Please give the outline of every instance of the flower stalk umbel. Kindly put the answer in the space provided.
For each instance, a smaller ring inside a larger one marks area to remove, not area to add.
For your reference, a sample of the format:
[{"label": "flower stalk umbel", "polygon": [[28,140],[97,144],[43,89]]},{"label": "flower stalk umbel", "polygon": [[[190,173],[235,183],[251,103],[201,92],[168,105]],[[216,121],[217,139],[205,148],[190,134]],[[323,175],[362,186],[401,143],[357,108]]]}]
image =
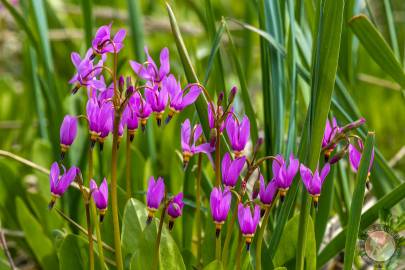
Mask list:
[{"label": "flower stalk umbel", "polygon": [[[131,60],[129,64],[136,75],[135,79],[117,75],[118,55],[124,48],[125,29],[120,29],[112,36],[112,24],[99,27],[87,53],[82,57],[77,53],[71,53],[71,59],[76,71],[70,82],[73,86],[72,94],[84,90],[87,101],[84,115],[66,115],[61,125],[60,134],[61,160],[52,164],[50,174],[51,208],[75,180],[84,198],[89,241],[89,256],[90,268],[94,267],[92,228],[95,227],[99,249],[100,264],[104,266],[101,237],[99,225],[105,215],[112,214],[116,269],[123,270],[118,212],[118,173],[117,168],[120,142],[126,133],[126,164],[125,181],[127,200],[132,196],[131,173],[131,144],[140,128],[144,133],[148,119],[153,114],[156,120],[156,125],[163,128],[162,119],[168,125],[178,112],[195,102],[202,92],[207,100],[209,132],[204,135],[201,124],[186,119],[182,124],[180,131],[183,166],[185,170],[193,157],[198,154],[196,190],[196,213],[198,242],[197,253],[197,268],[201,262],[201,214],[202,202],[200,185],[202,172],[205,167],[202,160],[205,153],[215,172],[214,185],[210,195],[210,211],[216,236],[216,258],[223,261],[223,266],[227,266],[234,226],[237,219],[239,224],[238,264],[244,239],[248,253],[250,246],[255,243],[257,269],[261,269],[261,243],[277,195],[283,201],[299,170],[302,180],[316,207],[325,180],[331,166],[348,154],[353,171],[357,171],[363,150],[362,139],[350,133],[366,122],[363,118],[341,127],[336,119],[327,122],[322,143],[323,160],[318,169],[313,172],[300,162],[294,154],[259,157],[263,138],[259,138],[252,150],[250,146],[250,121],[255,121],[233,108],[233,103],[237,98],[237,88],[233,87],[226,96],[224,92],[218,95],[215,103],[204,87],[197,83],[182,85],[180,79],[170,72],[169,49],[163,48],[160,53],[160,65],[155,62],[145,47],[147,60],[144,64]],[[163,227],[166,221],[170,231],[183,212],[185,193],[169,194],[162,177],[150,177],[146,194],[147,224],[153,222],[155,215],[161,211],[152,265],[157,270],[159,262],[159,249]],[[73,166],[67,170],[62,163],[65,156],[69,153],[78,133],[79,126],[78,119],[86,119],[89,141],[89,174],[84,184],[79,168]],[[100,150],[112,136],[110,176],[99,175],[93,176],[93,148],[98,142]],[[233,215],[228,222],[223,248],[221,233],[230,211]],[[264,179],[261,172],[272,169],[272,179]],[[272,160],[272,168],[262,166],[266,160]],[[230,148],[220,144],[226,135]],[[98,209],[98,219],[90,220],[91,212],[95,218]],[[231,204],[233,194],[236,202]],[[109,86],[105,81],[112,81]],[[190,165],[189,170],[195,169]]]}]

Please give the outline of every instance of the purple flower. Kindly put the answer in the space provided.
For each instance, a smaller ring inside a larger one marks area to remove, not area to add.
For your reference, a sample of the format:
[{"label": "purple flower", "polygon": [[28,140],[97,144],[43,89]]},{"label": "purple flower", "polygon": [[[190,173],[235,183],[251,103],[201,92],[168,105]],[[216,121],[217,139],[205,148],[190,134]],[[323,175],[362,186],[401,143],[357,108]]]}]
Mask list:
[{"label": "purple flower", "polygon": [[170,217],[169,226],[169,230],[171,230],[172,229],[174,224],[174,220],[178,217],[182,215],[182,211],[184,206],[183,197],[183,193],[181,192],[175,196],[170,200],[167,210],[167,212]]},{"label": "purple flower", "polygon": [[249,205],[248,204],[245,208],[242,203],[239,203],[238,208],[238,219],[241,231],[245,239],[248,251],[250,247],[250,244],[254,235],[258,224],[259,224],[260,218],[260,206],[255,204],[253,216],[252,215],[251,209]]},{"label": "purple flower", "polygon": [[224,185],[230,187],[234,187],[236,184],[239,176],[244,166],[246,161],[246,157],[242,156],[244,157],[236,158],[235,160],[231,160],[231,157],[229,153],[226,153],[223,158],[222,161],[222,178]]},{"label": "purple flower", "polygon": [[[201,92],[201,88],[196,85],[188,86],[182,90],[180,83],[175,78],[172,74],[171,74],[162,81],[162,88],[165,88],[169,95],[170,99],[170,109],[168,117],[166,121],[168,123],[175,113],[178,113],[186,107],[195,102]],[[185,92],[189,89],[188,93]]]},{"label": "purple flower", "polygon": [[[358,142],[358,149],[355,145],[349,144],[349,159],[351,167],[354,172],[357,172],[359,167],[361,158],[362,156],[362,152],[364,148],[363,144],[359,139]],[[374,159],[374,148],[373,148],[369,165],[368,172],[370,172]]]},{"label": "purple flower", "polygon": [[229,189],[230,188],[225,188],[223,192],[220,187],[214,187],[210,195],[210,200],[211,214],[215,224],[216,224],[216,236],[219,237],[220,231],[222,225],[225,221],[228,215],[229,210],[231,205],[232,195]]},{"label": "purple flower", "polygon": [[[223,107],[219,105],[217,109],[210,105],[212,104],[210,102],[208,105],[207,111],[208,109],[208,120],[210,129],[215,129],[215,120],[217,115],[218,117],[219,120],[223,115]],[[222,122],[220,126],[220,132],[222,133],[225,127],[226,123],[232,116],[233,108],[232,109],[231,107],[230,112],[226,118],[225,121]]]},{"label": "purple flower", "polygon": [[98,140],[100,144],[101,145],[102,145],[106,139],[109,134],[109,133],[113,131],[114,110],[111,103],[110,102],[106,102],[101,105],[97,119],[98,125],[97,123],[99,134]]},{"label": "purple flower", "polygon": [[289,159],[288,166],[281,155],[277,155],[276,157],[277,161],[276,160],[272,162],[273,176],[277,183],[278,188],[280,191],[280,196],[282,201],[284,198],[286,193],[291,185],[294,178],[298,171],[299,167],[299,160],[295,158],[294,157],[292,153],[291,152]]},{"label": "purple flower", "polygon": [[139,118],[141,123],[142,131],[144,131],[146,127],[147,120],[152,112],[152,109],[149,103],[145,101],[145,100],[138,91],[133,95],[135,98],[135,109],[137,117]]},{"label": "purple flower", "polygon": [[164,113],[168,100],[168,96],[167,89],[163,88],[159,91],[157,86],[156,85],[153,89],[147,88],[145,90],[145,96],[146,100],[150,105],[155,115],[158,125],[159,126],[160,126],[163,113]]},{"label": "purple flower", "polygon": [[50,210],[53,206],[57,198],[63,195],[63,194],[67,189],[71,183],[75,180],[76,177],[80,172],[79,168],[75,167],[71,167],[66,173],[65,167],[62,166],[64,170],[63,174],[61,176],[60,173],[59,164],[56,162],[54,162],[51,167],[50,172],[50,181],[51,201],[49,205]]},{"label": "purple flower", "polygon": [[147,56],[147,61],[144,65],[135,61],[130,61],[130,64],[135,73],[141,78],[145,80],[149,81],[153,84],[160,84],[165,77],[167,76],[170,71],[169,52],[168,48],[163,48],[160,54],[160,63],[161,65],[159,69],[156,64],[149,54],[147,47],[145,47],[145,52]]},{"label": "purple flower", "polygon": [[264,180],[264,179],[262,175],[260,175],[260,192],[259,190],[260,201],[265,205],[271,205],[271,204],[273,201],[277,192],[278,187],[277,182],[275,179],[271,180],[267,185],[266,187]]},{"label": "purple flower", "polygon": [[[334,139],[341,131],[341,129],[337,124],[336,118],[333,118],[331,123],[327,118],[323,139],[322,142],[322,148],[324,148],[330,144]],[[335,142],[334,144],[331,145],[324,151],[325,155],[326,162],[329,158],[331,153],[332,153],[336,146]]]},{"label": "purple flower", "polygon": [[165,188],[164,181],[162,177],[158,177],[156,181],[154,177],[152,175],[149,180],[148,187],[146,195],[146,199],[148,211],[148,221],[146,222],[150,223],[155,213],[159,207],[165,195]]},{"label": "purple flower", "polygon": [[232,117],[232,118],[227,119],[226,125],[226,129],[231,145],[236,157],[240,156],[242,151],[243,151],[249,139],[250,133],[250,122],[247,116],[244,116],[242,121],[240,122],[236,119]]},{"label": "purple flower", "polygon": [[95,77],[101,73],[104,60],[103,57],[94,68],[93,63],[90,59],[92,52],[90,48],[83,59],[81,59],[79,54],[74,51],[71,55],[71,59],[75,67],[77,72],[71,79],[68,83],[76,85],[72,91],[73,94],[77,92],[79,88],[83,86],[98,89],[104,89],[105,85],[104,81],[99,80]]},{"label": "purple flower", "polygon": [[209,143],[203,143],[196,146],[196,144],[202,135],[202,128],[200,124],[195,125],[193,129],[191,129],[190,122],[187,118],[183,123],[181,129],[181,144],[183,155],[183,162],[185,167],[188,163],[190,157],[197,153],[205,153],[207,154],[213,151],[213,149]]},{"label": "purple flower", "polygon": [[100,221],[103,221],[104,216],[106,212],[108,205],[108,185],[106,179],[105,177],[102,182],[98,188],[96,182],[92,179],[91,178],[90,185],[90,190],[94,201],[97,208],[98,208],[100,216]]},{"label": "purple flower", "polygon": [[62,159],[64,154],[72,144],[74,141],[77,135],[77,131],[78,123],[76,116],[66,115],[63,120],[60,130],[60,143],[62,155]]},{"label": "purple flower", "polygon": [[323,183],[330,170],[330,164],[326,163],[323,168],[319,175],[318,167],[313,174],[312,174],[311,170],[302,164],[300,166],[300,174],[304,184],[309,194],[313,197],[313,202],[314,200],[315,207],[317,207],[318,198],[320,195]]},{"label": "purple flower", "polygon": [[112,24],[108,24],[110,25],[105,25],[100,27],[97,31],[95,37],[92,42],[92,46],[94,51],[94,53],[102,55],[102,54],[109,53],[118,53],[123,47],[123,41],[127,32],[123,29],[120,29],[115,35],[113,39],[111,41],[111,28]]},{"label": "purple flower", "polygon": [[130,139],[131,143],[133,141],[135,133],[135,131],[138,127],[138,120],[139,122],[136,112],[136,97],[139,98],[139,96],[131,96],[125,109],[122,117],[127,127],[128,132]]}]

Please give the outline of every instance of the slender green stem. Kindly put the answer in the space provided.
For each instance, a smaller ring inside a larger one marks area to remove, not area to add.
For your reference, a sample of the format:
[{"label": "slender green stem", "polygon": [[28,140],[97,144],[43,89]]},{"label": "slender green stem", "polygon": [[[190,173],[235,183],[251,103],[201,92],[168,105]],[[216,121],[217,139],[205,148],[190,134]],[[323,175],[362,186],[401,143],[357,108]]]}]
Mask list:
[{"label": "slender green stem", "polygon": [[216,259],[220,261],[221,259],[221,235],[219,234],[217,238],[216,236]]},{"label": "slender green stem", "polygon": [[256,270],[261,270],[261,249],[263,238],[264,232],[267,226],[269,216],[271,207],[266,207],[265,213],[262,221],[262,225],[261,226],[257,237],[256,250]]},{"label": "slender green stem", "polygon": [[127,131],[126,146],[126,195],[128,200],[132,197],[131,178],[131,151],[130,146],[131,144],[129,131]]},{"label": "slender green stem", "polygon": [[101,266],[101,270],[105,268],[105,262],[103,250],[103,245],[100,228],[100,223],[94,203],[91,203],[91,207],[94,225],[95,227],[97,240],[98,250],[98,254]]},{"label": "slender green stem", "polygon": [[[95,205],[94,204],[91,200],[91,198],[89,198],[90,202],[90,205],[92,213],[93,221],[95,228],[96,232],[98,249],[99,257],[101,265],[101,269],[104,269],[105,263],[103,251],[103,245],[100,230],[99,222]],[[88,166],[88,172],[89,182],[92,178],[93,174],[93,153],[92,148],[89,149]],[[92,239],[92,234],[91,237]]]},{"label": "slender green stem", "polygon": [[87,198],[85,204],[86,219],[87,225],[87,230],[89,245],[89,261],[90,267],[89,265],[90,270],[94,270],[94,253],[93,244],[92,229],[91,225],[90,206],[90,202],[89,198]]},{"label": "slender green stem", "polygon": [[220,129],[221,128],[217,127],[217,134],[215,148],[215,173],[216,179],[215,186],[219,187],[221,182],[220,165],[220,157],[221,159],[220,152],[220,141],[221,143],[220,137],[221,137],[220,133]]},{"label": "slender green stem", "polygon": [[117,183],[117,174],[118,152],[118,134],[119,124],[121,119],[120,102],[119,92],[117,88],[117,66],[118,62],[117,57],[117,53],[114,53],[114,62],[113,77],[114,95],[113,100],[115,113],[114,111],[113,134],[112,152],[111,161],[111,200],[113,221],[114,241],[115,255],[117,270],[123,270],[123,265],[121,248],[120,229],[118,214]]},{"label": "slender green stem", "polygon": [[154,255],[153,264],[151,269],[153,270],[157,270],[158,269],[159,259],[159,250],[161,237],[164,220],[166,212],[166,203],[165,203],[163,208],[162,211],[159,224],[158,232],[155,244]]},{"label": "slender green stem", "polygon": [[202,154],[201,152],[198,156],[198,165],[197,169],[196,186],[196,214],[197,234],[197,265],[199,268],[201,261],[201,242],[202,238],[201,233],[201,187],[200,187],[202,168]]},{"label": "slender green stem", "polygon": [[225,268],[227,265],[229,253],[229,246],[232,234],[232,229],[236,221],[237,213],[237,206],[239,202],[236,205],[234,210],[230,221],[228,224],[227,228],[227,232],[224,243],[223,250],[223,264]]},{"label": "slender green stem", "polygon": [[310,211],[311,205],[311,201],[310,196],[305,193],[303,193],[302,204],[301,206],[299,226],[298,239],[299,246],[302,247],[297,250],[296,267],[295,269],[301,270],[304,269],[304,258],[306,247],[307,234],[308,222],[308,218]]},{"label": "slender green stem", "polygon": [[242,251],[243,239],[241,231],[239,231],[238,238],[238,243],[236,257],[236,270],[240,270],[241,268],[241,263]]}]

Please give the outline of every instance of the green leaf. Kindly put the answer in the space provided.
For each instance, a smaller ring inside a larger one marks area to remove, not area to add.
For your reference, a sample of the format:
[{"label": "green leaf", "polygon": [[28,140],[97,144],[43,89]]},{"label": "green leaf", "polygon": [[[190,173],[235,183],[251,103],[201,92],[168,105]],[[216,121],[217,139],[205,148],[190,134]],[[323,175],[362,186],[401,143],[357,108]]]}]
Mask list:
[{"label": "green leaf", "polygon": [[237,73],[239,80],[241,91],[242,99],[244,106],[245,111],[250,120],[252,141],[256,143],[258,136],[257,118],[252,104],[251,97],[250,99],[251,94],[248,89],[248,87],[243,69],[238,57],[237,51],[231,34],[227,25],[225,25],[229,41],[229,45],[230,49],[229,52],[234,63]]},{"label": "green leaf", "polygon": [[384,0],[384,6],[387,22],[389,33],[391,44],[391,46],[397,59],[400,59],[400,54],[398,46],[397,34],[396,33],[394,20],[394,16],[391,4],[391,0]]},{"label": "green leaf", "polygon": [[[88,242],[83,238],[75,235],[69,234],[65,238],[60,245],[58,250],[58,254],[60,265],[60,270],[83,269],[89,269],[89,251]],[[95,269],[101,269],[98,256],[95,252],[94,257]]]},{"label": "green leaf", "polygon": [[[214,63],[214,59],[217,63],[219,61],[218,60],[217,56],[219,51],[220,46],[222,37],[225,29],[223,21],[215,34],[212,44],[207,66],[203,83],[205,86],[207,83]],[[226,90],[224,88],[221,90],[221,87],[216,87],[221,91]],[[216,64],[218,67],[218,63]]]},{"label": "green leaf", "polygon": [[365,15],[354,16],[349,22],[351,28],[360,41],[363,46],[367,51],[368,53],[381,68],[385,72],[388,74],[396,81],[400,84],[402,88],[405,88],[405,74],[399,61],[395,57],[393,52],[383,37],[372,24],[369,20]]},{"label": "green leaf", "polygon": [[[393,207],[398,203],[405,198],[405,183],[402,183],[397,187],[379,200],[370,208],[361,215],[361,219],[360,223],[359,230],[363,230],[370,226],[374,221],[378,219],[379,213],[382,209],[389,209]],[[347,232],[347,228],[345,228],[319,253],[317,261],[317,267],[320,268],[329,261],[343,249],[345,248],[345,241]]]},{"label": "green leaf", "polygon": [[[335,78],[337,69],[342,27],[344,5],[344,1],[324,0],[319,3],[319,14],[316,43],[314,43],[313,52],[311,88],[311,100],[307,116],[309,116],[308,126],[305,130],[310,133],[307,158],[301,159],[313,172],[318,165],[320,154],[322,140],[335,82]],[[304,266],[304,254],[306,247],[306,237],[309,214],[311,204],[310,199],[305,190],[303,192],[300,214],[300,219],[296,265],[296,269],[302,270]]]},{"label": "green leaf", "polygon": [[374,133],[369,132],[366,139],[364,148],[361,159],[359,168],[357,173],[356,186],[353,195],[350,208],[348,224],[347,229],[347,234],[345,247],[345,251],[344,270],[351,270],[355,255],[356,246],[356,242],[358,237],[360,224],[361,214],[362,206],[363,208],[364,197],[370,162],[374,144]]},{"label": "green leaf", "polygon": [[[296,251],[298,247],[298,238],[297,240],[299,225],[299,216],[297,215],[290,220],[288,222],[285,227],[285,231],[289,233],[284,233],[281,237],[280,243],[276,252],[273,259],[273,263],[275,267],[280,266],[286,265],[286,263],[294,259],[296,255]],[[305,252],[306,264],[306,269],[316,269],[316,247],[315,238],[314,225],[310,217],[308,223],[307,244]]]},{"label": "green leaf", "polygon": [[35,218],[25,204],[21,198],[17,197],[16,200],[17,217],[21,227],[27,237],[25,237],[33,253],[43,269],[48,270],[46,269],[52,270],[59,269],[58,264],[58,259],[55,252],[55,248],[51,240],[47,237],[41,224]]},{"label": "green leaf", "polygon": [[203,270],[219,270],[223,269],[223,267],[222,262],[218,260],[215,260],[213,261],[203,268]]},{"label": "green leaf", "polygon": [[81,0],[81,4],[83,21],[83,26],[85,35],[86,45],[89,49],[92,46],[91,43],[93,36],[93,24],[94,20],[92,12],[92,0]]}]

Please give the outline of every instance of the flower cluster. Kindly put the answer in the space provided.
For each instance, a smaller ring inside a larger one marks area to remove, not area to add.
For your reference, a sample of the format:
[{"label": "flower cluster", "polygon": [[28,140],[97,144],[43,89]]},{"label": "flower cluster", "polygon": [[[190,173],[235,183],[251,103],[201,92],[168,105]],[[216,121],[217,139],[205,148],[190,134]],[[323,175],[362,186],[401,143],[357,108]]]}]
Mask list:
[{"label": "flower cluster", "polygon": [[184,206],[183,197],[183,193],[179,193],[168,199],[165,191],[165,186],[163,178],[159,176],[156,180],[152,175],[149,180],[146,196],[146,200],[148,213],[147,224],[150,224],[156,212],[162,204],[164,205],[163,209],[163,213],[166,213],[166,210],[170,218],[169,223],[169,229],[170,231],[173,227],[175,219],[182,215],[182,211]]}]

